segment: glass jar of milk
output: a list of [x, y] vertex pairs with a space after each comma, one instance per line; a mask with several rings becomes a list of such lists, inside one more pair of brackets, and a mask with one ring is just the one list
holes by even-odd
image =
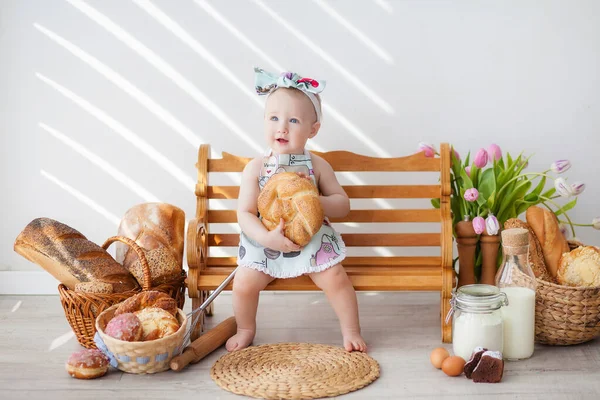
[[510, 360], [525, 359], [531, 357], [534, 351], [535, 327], [536, 278], [529, 264], [528, 252], [529, 248], [529, 230], [522, 228], [513, 228], [502, 231], [503, 260], [501, 266], [496, 275], [496, 284], [502, 292], [506, 294], [509, 302], [509, 306], [502, 308], [502, 314], [504, 326], [504, 337], [503, 358]]
[[476, 284], [462, 286], [453, 294], [451, 310], [447, 318], [453, 313], [453, 351], [455, 355], [462, 357], [465, 361], [469, 360], [473, 351], [477, 347], [482, 347], [492, 351], [503, 351], [503, 320], [500, 309], [507, 304], [506, 295], [493, 285]]

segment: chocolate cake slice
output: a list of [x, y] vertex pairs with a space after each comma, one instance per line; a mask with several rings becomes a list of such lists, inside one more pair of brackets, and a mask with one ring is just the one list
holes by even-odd
[[502, 353], [494, 351], [487, 351], [483, 353], [479, 362], [472, 373], [473, 382], [484, 383], [497, 383], [501, 381], [503, 375], [504, 363], [502, 357]]
[[466, 363], [464, 366], [464, 373], [467, 378], [470, 379], [473, 371], [475, 369], [479, 362], [483, 353], [489, 349], [481, 347], [476, 347], [473, 351], [473, 352], [470, 358]]

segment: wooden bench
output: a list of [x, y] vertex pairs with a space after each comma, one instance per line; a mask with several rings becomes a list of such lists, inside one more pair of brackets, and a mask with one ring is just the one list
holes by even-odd
[[[330, 219], [334, 223], [363, 223], [440, 222], [440, 232], [430, 233], [341, 233], [347, 248], [370, 246], [439, 246], [439, 256], [390, 256], [348, 257], [342, 262], [356, 290], [365, 291], [437, 291], [441, 292], [440, 313], [442, 342], [451, 343], [451, 325], [445, 323], [454, 277], [452, 266], [452, 223], [450, 207], [450, 175], [451, 161], [449, 144], [443, 143], [440, 147], [440, 157], [426, 158], [422, 152], [399, 158], [375, 158], [342, 151], [335, 151], [323, 153], [313, 152], [329, 162], [335, 171], [360, 172], [371, 171], [394, 172], [440, 172], [439, 185], [352, 185], [343, 187], [351, 199], [418, 199], [441, 198], [441, 209], [430, 208], [416, 209], [380, 209], [372, 210], [354, 209], [344, 218]], [[208, 180], [208, 173], [240, 173], [251, 158], [239, 157], [223, 152], [221, 159], [210, 159], [210, 145], [200, 145], [197, 165], [198, 181], [195, 191], [197, 199], [196, 218], [189, 222], [187, 237], [187, 259], [189, 270], [186, 282], [193, 309], [197, 308], [207, 297], [236, 267], [236, 257], [212, 257], [209, 249], [222, 246], [237, 247], [240, 234], [210, 234], [209, 223], [237, 223], [236, 210], [210, 210], [209, 199], [237, 199], [240, 186], [210, 186]], [[265, 290], [319, 290], [307, 275], [296, 278], [274, 280]], [[193, 337], [197, 337], [202, 329], [203, 317], [194, 328]], [[230, 284], [225, 290], [231, 290]]]

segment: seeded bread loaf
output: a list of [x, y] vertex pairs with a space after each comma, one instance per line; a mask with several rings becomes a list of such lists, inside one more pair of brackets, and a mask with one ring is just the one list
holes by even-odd
[[76, 284], [84, 282], [99, 282], [112, 285], [113, 292], [118, 293], [139, 288], [138, 284], [132, 275], [121, 265], [116, 262], [107, 251], [89, 240], [82, 234], [76, 230], [64, 224], [49, 218], [37, 218], [28, 224], [18, 236], [14, 244], [14, 250], [27, 259], [39, 265], [50, 273], [58, 280], [74, 291]]
[[[183, 259], [185, 216], [184, 211], [172, 205], [164, 203], [144, 203], [133, 207], [127, 211], [118, 228], [118, 235], [134, 240], [143, 250], [150, 268], [151, 278], [151, 283], [153, 287], [172, 280], [181, 276]], [[143, 282], [143, 272], [141, 264], [135, 252], [130, 247], [120, 243], [116, 243], [116, 260], [131, 272], [139, 282]]]

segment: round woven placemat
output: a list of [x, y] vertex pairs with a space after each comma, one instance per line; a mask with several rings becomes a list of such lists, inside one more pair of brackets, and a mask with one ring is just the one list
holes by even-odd
[[368, 355], [358, 352], [351, 353], [340, 347], [316, 344], [298, 343], [282, 343], [250, 347], [224, 355], [211, 367], [211, 378], [222, 388], [233, 393], [265, 399], [311, 399], [336, 396], [359, 389], [369, 384], [379, 377], [380, 370], [377, 362]]

